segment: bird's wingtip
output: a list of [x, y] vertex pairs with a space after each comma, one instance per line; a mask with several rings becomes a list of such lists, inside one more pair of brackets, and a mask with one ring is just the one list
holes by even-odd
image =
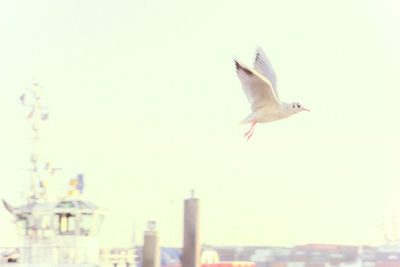
[[262, 52], [263, 52], [263, 48], [262, 50], [261, 46], [256, 46], [256, 51], [257, 53]]
[[233, 58], [233, 61], [237, 70], [239, 69], [240, 65], [239, 61], [235, 58]]

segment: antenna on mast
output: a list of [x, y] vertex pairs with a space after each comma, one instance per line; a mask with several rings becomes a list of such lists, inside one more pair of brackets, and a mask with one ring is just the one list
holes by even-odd
[[22, 105], [29, 108], [29, 113], [27, 116], [27, 120], [31, 122], [31, 128], [33, 132], [33, 148], [30, 160], [32, 165], [31, 172], [31, 180], [30, 189], [28, 195], [28, 201], [34, 202], [40, 199], [43, 199], [47, 197], [47, 189], [48, 183], [42, 180], [39, 174], [39, 167], [40, 158], [38, 152], [38, 145], [40, 125], [42, 121], [48, 120], [49, 112], [43, 112], [43, 108], [40, 104], [41, 98], [40, 86], [37, 82], [33, 82], [31, 89], [24, 93], [19, 97]]

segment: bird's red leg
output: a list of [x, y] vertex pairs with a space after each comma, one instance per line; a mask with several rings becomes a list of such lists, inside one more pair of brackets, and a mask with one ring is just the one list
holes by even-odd
[[251, 127], [246, 133], [245, 131], [244, 137], [245, 137], [251, 132], [252, 126]]
[[257, 122], [255, 121], [254, 121], [251, 126], [249, 130], [250, 131], [247, 131], [244, 135], [245, 138], [247, 135], [247, 140], [249, 140], [251, 136], [252, 136], [254, 131], [254, 127]]
[[254, 126], [256, 122], [254, 122], [252, 126], [253, 126], [250, 134], [248, 135], [247, 140], [249, 140], [252, 136], [254, 132], [254, 128], [256, 128]]
[[247, 140], [248, 140], [252, 137], [253, 133], [252, 131], [252, 133], [248, 135]]

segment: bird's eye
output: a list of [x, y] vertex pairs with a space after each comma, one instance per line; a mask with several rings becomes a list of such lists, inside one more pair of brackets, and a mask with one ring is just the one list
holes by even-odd
[[293, 108], [295, 108], [295, 105], [293, 103]]
[[298, 103], [297, 107], [300, 108], [300, 105]]

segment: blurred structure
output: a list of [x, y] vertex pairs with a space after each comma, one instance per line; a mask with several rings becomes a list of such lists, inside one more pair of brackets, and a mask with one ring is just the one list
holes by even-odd
[[383, 236], [385, 243], [385, 245], [400, 245], [399, 218], [398, 216], [392, 215], [390, 216], [383, 216], [381, 220], [381, 224], [380, 224]]
[[199, 199], [194, 198], [194, 191], [192, 190], [191, 198], [184, 200], [184, 238], [183, 242], [182, 267], [200, 267], [200, 255], [201, 251], [199, 235]]
[[25, 266], [64, 266], [68, 265], [95, 266], [99, 264], [99, 236], [105, 214], [105, 210], [82, 198], [84, 183], [82, 173], [70, 180], [70, 190], [63, 196], [56, 196], [52, 185], [54, 173], [61, 168], [53, 167], [51, 161], [43, 161], [39, 155], [38, 147], [40, 123], [48, 119], [48, 113], [43, 113], [40, 103], [41, 98], [39, 85], [35, 83], [32, 90], [20, 96], [21, 103], [30, 109], [26, 120], [32, 124], [33, 138], [33, 151], [30, 157], [32, 167], [28, 169], [31, 175], [29, 190], [23, 194], [25, 198], [25, 204], [18, 206], [13, 206], [3, 199], [3, 204], [12, 216], [21, 240], [21, 246], [15, 249], [6, 257], [8, 262], [16, 261]]
[[110, 249], [101, 249], [100, 251], [101, 265], [110, 266], [108, 265], [115, 266], [125, 266], [127, 267], [134, 266], [136, 262], [137, 257], [136, 254], [136, 250], [133, 248], [112, 248]]
[[148, 229], [144, 234], [144, 242], [142, 254], [142, 266], [145, 267], [160, 267], [160, 256], [159, 239], [158, 232], [156, 229], [156, 222], [154, 221], [149, 221], [148, 224]]

